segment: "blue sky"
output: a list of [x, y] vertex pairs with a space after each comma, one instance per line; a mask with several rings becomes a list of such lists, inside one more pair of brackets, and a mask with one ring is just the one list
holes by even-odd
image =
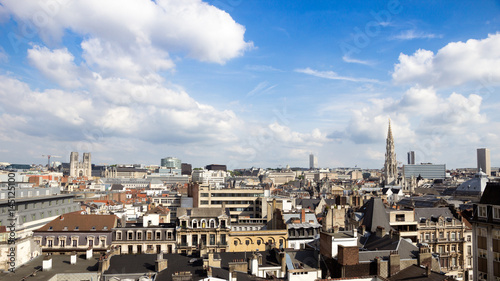
[[475, 167], [477, 147], [490, 147], [493, 166], [500, 166], [499, 106], [500, 64], [500, 1], [330, 1], [158, 0], [96, 1], [59, 0], [22, 2], [11, 0], [0, 0], [0, 162], [23, 163], [45, 163], [42, 154], [60, 155], [66, 163], [71, 151], [92, 151], [93, 163], [133, 163], [158, 164], [161, 157], [175, 156], [197, 167], [212, 163], [227, 164], [230, 168], [296, 166], [308, 167], [308, 153], [317, 154], [320, 167], [346, 167], [379, 168], [383, 166], [388, 121], [391, 117], [398, 161], [404, 162], [407, 150], [415, 150], [418, 162], [444, 163], [449, 167]]

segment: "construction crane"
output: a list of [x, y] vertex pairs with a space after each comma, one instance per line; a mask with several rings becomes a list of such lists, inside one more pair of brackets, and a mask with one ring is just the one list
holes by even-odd
[[48, 159], [48, 166], [50, 169], [51, 160], [49, 159], [54, 158], [61, 158], [61, 156], [51, 155], [42, 155], [42, 157], [47, 157]]

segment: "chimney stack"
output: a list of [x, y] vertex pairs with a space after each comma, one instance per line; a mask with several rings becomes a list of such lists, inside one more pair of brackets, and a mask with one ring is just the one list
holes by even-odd
[[301, 223], [304, 223], [306, 219], [304, 218], [306, 217], [305, 214], [305, 210], [306, 209], [302, 208], [301, 213]]

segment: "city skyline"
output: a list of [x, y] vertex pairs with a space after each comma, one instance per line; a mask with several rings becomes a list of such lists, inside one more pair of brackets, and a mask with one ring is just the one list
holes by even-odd
[[69, 162], [70, 151], [91, 152], [93, 164], [137, 163], [156, 164], [164, 157], [174, 156], [198, 168], [213, 163], [226, 164], [229, 169], [251, 167], [307, 167], [310, 153], [321, 159], [321, 167], [383, 168], [388, 118], [391, 122], [397, 161], [405, 163], [407, 151], [415, 151], [416, 161], [443, 164], [450, 168], [477, 167], [476, 150], [483, 147], [490, 149], [491, 167], [500, 167], [500, 114], [496, 109], [500, 104], [500, 96], [495, 94], [500, 87], [500, 6], [497, 0], [472, 3], [458, 1], [409, 3], [394, 1], [338, 3], [332, 1], [272, 3], [268, 1], [107, 1], [65, 1], [23, 3], [7, 0], [0, 3], [1, 44], [0, 49], [0, 162], [21, 163], [45, 163], [47, 155], [61, 155], [60, 162]]

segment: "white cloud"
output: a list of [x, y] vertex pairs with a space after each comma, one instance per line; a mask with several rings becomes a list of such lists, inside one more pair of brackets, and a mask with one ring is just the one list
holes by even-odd
[[342, 57], [343, 61], [344, 61], [348, 63], [358, 63], [356, 64], [370, 65], [368, 66], [374, 65], [374, 62], [366, 60], [364, 60], [354, 59], [346, 55], [345, 55]]
[[30, 63], [40, 71], [43, 75], [51, 80], [56, 82], [63, 87], [68, 88], [76, 88], [82, 86], [78, 78], [80, 74], [78, 68], [74, 63], [74, 57], [66, 48], [62, 49], [57, 49], [52, 51], [45, 47], [41, 47], [36, 44], [32, 49], [28, 49], [27, 53], [27, 57]]
[[399, 63], [395, 65], [394, 72], [392, 75], [394, 82], [400, 84], [418, 84], [422, 86], [448, 87], [460, 85], [469, 82], [478, 82], [487, 85], [500, 83], [500, 53], [500, 33], [488, 35], [488, 38], [479, 40], [471, 39], [465, 42], [453, 42], [446, 45], [435, 54], [431, 51], [419, 49], [412, 55], [399, 54]]
[[44, 41], [50, 44], [61, 41], [66, 28], [81, 35], [99, 39], [105, 52], [108, 44], [112, 46], [113, 50], [144, 53], [150, 51], [160, 55], [158, 59], [163, 60], [168, 59], [166, 52], [184, 52], [189, 56], [198, 60], [223, 64], [228, 60], [240, 56], [247, 50], [253, 47], [253, 42], [245, 42], [244, 38], [245, 28], [233, 20], [229, 14], [199, 0], [186, 0], [182, 1], [168, 0], [151, 1], [147, 0], [111, 0], [103, 2], [98, 0], [80, 1], [41, 2], [36, 1], [23, 3], [15, 0], [7, 0], [2, 3], [5, 9], [23, 21], [32, 23]]
[[404, 40], [423, 39], [429, 39], [440, 38], [443, 36], [430, 33], [426, 33], [418, 31], [411, 29], [412, 30], [407, 30], [403, 31], [399, 34], [392, 37], [392, 39]]
[[0, 46], [0, 63], [4, 63], [8, 62], [8, 58], [9, 58], [7, 54], [4, 49]]
[[371, 99], [369, 104], [353, 110], [351, 119], [345, 133], [354, 143], [376, 143], [386, 138], [388, 119], [391, 118], [394, 135], [401, 141], [410, 143], [418, 142], [417, 137], [432, 136], [439, 135], [448, 137], [460, 135], [487, 121], [486, 116], [481, 113], [481, 97], [473, 94], [467, 97], [461, 94], [453, 93], [445, 98], [441, 97], [431, 88], [411, 88], [399, 99]]
[[341, 80], [355, 82], [363, 82], [374, 83], [378, 83], [379, 81], [375, 79], [362, 78], [350, 77], [340, 76], [336, 73], [332, 71], [320, 71], [314, 70], [308, 67], [307, 68], [301, 69], [296, 69], [295, 71], [299, 73], [302, 73], [322, 78], [334, 80]]

